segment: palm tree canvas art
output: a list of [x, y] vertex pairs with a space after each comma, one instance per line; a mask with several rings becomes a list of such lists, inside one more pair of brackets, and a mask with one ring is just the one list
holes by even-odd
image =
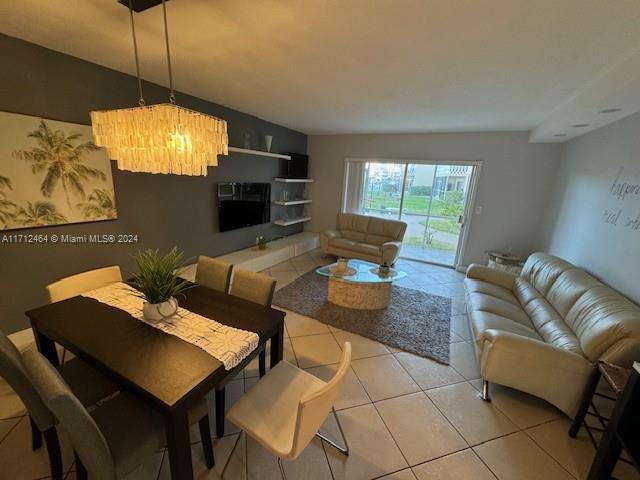
[[91, 130], [88, 126], [43, 119], [36, 117], [0, 112], [0, 156], [0, 230], [26, 228], [116, 219], [117, 213], [110, 161], [104, 152], [93, 144]]

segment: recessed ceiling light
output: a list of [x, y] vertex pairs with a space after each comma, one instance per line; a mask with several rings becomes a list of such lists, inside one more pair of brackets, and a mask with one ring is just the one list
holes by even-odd
[[557, 137], [565, 137], [568, 135], [566, 134], [555, 134], [552, 136]]
[[600, 110], [599, 114], [600, 113], [603, 114], [607, 114], [619, 112], [623, 109], [621, 108], [608, 108], [606, 109]]
[[581, 124], [577, 124], [571, 125], [571, 127], [576, 128], [581, 128], [590, 126], [590, 124], [584, 123], [579, 123]]

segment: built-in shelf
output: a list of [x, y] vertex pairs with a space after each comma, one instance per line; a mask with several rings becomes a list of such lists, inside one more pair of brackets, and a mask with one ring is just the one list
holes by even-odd
[[311, 220], [311, 217], [294, 217], [296, 218], [283, 219], [279, 219], [274, 221], [273, 223], [280, 226], [288, 226], [300, 223], [306, 222]]
[[245, 154], [255, 155], [288, 160], [292, 160], [290, 155], [279, 154], [263, 151], [247, 149], [237, 147], [233, 147], [229, 146], [228, 149], [231, 152]]
[[313, 179], [305, 178], [291, 178], [277, 177], [273, 180], [277, 182], [288, 183], [311, 183], [315, 181]]
[[273, 201], [273, 203], [279, 205], [283, 206], [287, 206], [305, 204], [312, 203], [312, 199], [301, 199], [299, 200], [280, 201], [280, 200]]

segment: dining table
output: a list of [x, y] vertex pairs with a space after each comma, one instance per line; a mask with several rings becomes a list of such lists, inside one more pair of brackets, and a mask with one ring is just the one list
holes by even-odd
[[[124, 389], [137, 395], [160, 413], [164, 420], [171, 475], [174, 480], [193, 479], [188, 411], [211, 391], [224, 392], [225, 385], [239, 374], [265, 347], [266, 342], [271, 341], [270, 363], [273, 368], [283, 357], [284, 329], [285, 312], [195, 284], [184, 292], [179, 301], [181, 307], [222, 324], [256, 333], [259, 338], [258, 346], [235, 367], [227, 370], [220, 361], [197, 346], [147, 324], [124, 311], [88, 297], [78, 296], [27, 311], [39, 351], [55, 366], [59, 365], [56, 343], [63, 347], [121, 385]], [[216, 403], [216, 423], [224, 422], [224, 393]]]

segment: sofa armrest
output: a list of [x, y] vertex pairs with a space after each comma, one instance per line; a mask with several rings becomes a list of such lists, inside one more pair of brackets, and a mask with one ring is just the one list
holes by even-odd
[[489, 329], [481, 333], [476, 341], [479, 352], [480, 373], [483, 379], [523, 391], [547, 400], [571, 417], [574, 415], [580, 402], [585, 385], [593, 368], [592, 364], [581, 355], [555, 347], [542, 341], [495, 329]]
[[326, 253], [328, 253], [328, 249], [330, 240], [341, 237], [340, 231], [332, 230], [326, 230], [321, 232], [319, 236], [321, 250]]
[[[584, 357], [576, 353], [556, 347], [543, 341], [505, 331], [493, 329], [489, 329], [480, 334], [480, 341], [486, 341], [490, 343], [492, 348], [497, 348], [516, 355], [524, 360], [528, 360], [533, 359], [541, 368], [548, 367], [586, 374], [590, 373], [592, 369], [590, 362]], [[507, 367], [513, 368], [513, 364]]]
[[321, 235], [325, 236], [326, 238], [330, 240], [332, 239], [341, 237], [341, 233], [339, 231], [335, 230], [326, 230], [322, 232], [321, 231]]
[[482, 280], [500, 286], [509, 290], [513, 290], [517, 276], [517, 275], [497, 269], [478, 264], [471, 264], [466, 271], [466, 277], [468, 278]]
[[382, 262], [388, 265], [393, 265], [396, 261], [399, 255], [400, 250], [402, 245], [402, 241], [390, 241], [384, 243], [380, 246], [382, 253]]

